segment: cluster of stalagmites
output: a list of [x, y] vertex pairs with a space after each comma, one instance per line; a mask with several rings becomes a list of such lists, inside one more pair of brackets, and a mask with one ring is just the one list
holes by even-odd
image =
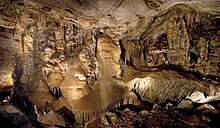
[[124, 45], [125, 51], [124, 61], [127, 61], [132, 64], [136, 66], [146, 66], [150, 67], [154, 66], [158, 66], [165, 63], [172, 65], [177, 65], [185, 70], [191, 71], [198, 72], [206, 76], [209, 75], [220, 76], [219, 71], [219, 51], [217, 50], [219, 47], [219, 19], [218, 15], [212, 14], [205, 12], [200, 12], [196, 11], [189, 7], [183, 4], [179, 4], [172, 7], [166, 11], [157, 15], [153, 17], [151, 23], [147, 27], [145, 32], [141, 36], [140, 40], [131, 40], [125, 39], [122, 41]]
[[[4, 21], [4, 26], [0, 28], [0, 87], [15, 85], [12, 94], [12, 100], [24, 96], [33, 103], [33, 111], [37, 116], [38, 121], [47, 125], [57, 125], [57, 121], [62, 126], [66, 126], [63, 119], [58, 113], [62, 115], [74, 114], [75, 120], [79, 123], [84, 123], [101, 113], [126, 105], [132, 105], [140, 107], [140, 103], [148, 102], [158, 104], [164, 104], [168, 101], [179, 104], [178, 108], [191, 110], [193, 103], [202, 103], [206, 104], [205, 109], [212, 108], [207, 103], [214, 101], [220, 100], [219, 77], [219, 46], [220, 42], [219, 23], [219, 18], [215, 15], [198, 12], [184, 5], [180, 4], [160, 13], [152, 18], [152, 21], [138, 40], [127, 39], [113, 40], [100, 29], [89, 29], [83, 28], [76, 23], [59, 22], [58, 20], [44, 14], [38, 15], [32, 11], [26, 12], [22, 12], [20, 18], [18, 15], [2, 14], [11, 18], [17, 18], [16, 22], [11, 21], [7, 29], [7, 25]], [[103, 125], [109, 125], [112, 114], [102, 117]], [[189, 71], [198, 72], [195, 77], [185, 70]], [[152, 114], [142, 112], [142, 115], [148, 116]], [[180, 121], [179, 126], [184, 122]], [[49, 120], [52, 116], [54, 120]], [[173, 67], [179, 67], [174, 70]]]

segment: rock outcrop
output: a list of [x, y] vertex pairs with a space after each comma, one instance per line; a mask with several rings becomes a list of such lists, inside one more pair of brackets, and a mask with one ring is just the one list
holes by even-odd
[[13, 106], [8, 103], [1, 103], [0, 106], [0, 117], [1, 127], [8, 127], [6, 128], [13, 127], [21, 127], [32, 128], [35, 126], [32, 126], [32, 125], [24, 113], [19, 110]]

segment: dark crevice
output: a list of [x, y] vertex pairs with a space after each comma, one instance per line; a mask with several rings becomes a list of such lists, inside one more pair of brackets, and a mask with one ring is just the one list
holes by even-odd
[[61, 89], [59, 87], [55, 87], [53, 88], [49, 88], [50, 91], [52, 95], [53, 95], [57, 98], [61, 97], [62, 95]]
[[65, 9], [66, 11], [72, 14], [73, 12], [69, 9]]
[[120, 48], [121, 48], [120, 61], [121, 59], [123, 63], [127, 63], [125, 62], [126, 60], [125, 59], [125, 55], [126, 49], [124, 47], [122, 40], [119, 40]]
[[51, 10], [52, 9], [46, 6], [45, 5], [42, 9], [42, 11], [46, 12], [50, 12]]
[[190, 54], [190, 63], [197, 63], [199, 57], [198, 54], [197, 54], [193, 52], [188, 53]]
[[22, 112], [23, 112], [30, 122], [34, 127], [43, 128], [42, 124], [39, 122], [38, 122], [36, 118], [37, 118], [37, 116], [35, 112], [34, 104], [25, 96], [15, 97], [15, 96], [11, 98], [9, 102], [11, 103], [9, 104], [11, 104], [17, 108]]
[[81, 5], [83, 3], [82, 0], [75, 0]]

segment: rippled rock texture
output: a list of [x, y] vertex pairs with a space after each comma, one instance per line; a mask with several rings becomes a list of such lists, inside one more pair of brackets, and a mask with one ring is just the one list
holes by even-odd
[[[170, 102], [177, 104], [182, 103], [179, 108], [192, 108], [192, 106], [185, 106], [184, 101], [188, 100], [189, 102], [205, 104], [211, 102], [218, 102], [220, 98], [220, 90], [219, 86], [220, 78], [220, 59], [219, 55], [220, 39], [220, 2], [217, 0], [203, 1], [189, 0], [172, 0], [168, 1], [162, 0], [94, 0], [96, 1], [82, 0], [43, 1], [41, 0], [1, 0], [0, 6], [0, 93], [11, 92], [12, 101], [21, 97], [26, 97], [33, 103], [37, 116], [44, 118], [48, 112], [56, 112], [62, 115], [71, 115], [70, 117], [75, 119], [77, 123], [84, 123], [101, 113], [126, 105], [131, 105], [138, 106], [142, 103], [147, 103], [166, 104]], [[178, 127], [181, 123], [177, 124]]]

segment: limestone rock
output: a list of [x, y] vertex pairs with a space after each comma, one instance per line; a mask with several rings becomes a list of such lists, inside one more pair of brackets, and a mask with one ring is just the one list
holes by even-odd
[[184, 77], [176, 72], [171, 71], [169, 70], [165, 70], [158, 72], [139, 73], [139, 75], [136, 75], [134, 79], [132, 79], [132, 74], [139, 71], [135, 71], [130, 70], [129, 74], [123, 79], [131, 79], [130, 81], [127, 81], [126, 85], [132, 88], [136, 91], [137, 95], [138, 93], [142, 99], [142, 100], [147, 101], [153, 103], [157, 103], [162, 104], [160, 103], [165, 103], [166, 100], [176, 101], [178, 102], [196, 90], [201, 90], [201, 86], [200, 86], [199, 82]]
[[197, 111], [203, 111], [209, 109], [215, 110], [213, 109], [215, 109], [212, 105], [208, 104], [204, 104], [196, 108]]
[[12, 76], [14, 67], [15, 55], [18, 50], [19, 50], [19, 46], [14, 39], [13, 32], [16, 30], [12, 29], [3, 27], [0, 26], [0, 62], [1, 60], [0, 67], [0, 93], [3, 91], [8, 92], [13, 85], [13, 81]]
[[111, 124], [112, 123], [113, 123], [117, 121], [118, 119], [118, 117], [116, 113], [108, 112], [106, 112], [106, 115], [109, 119]]
[[215, 101], [219, 100], [220, 96], [219, 93], [215, 93], [217, 94], [213, 96], [209, 96], [205, 97], [204, 93], [197, 91], [194, 92], [189, 96], [186, 98], [192, 100], [193, 102], [200, 103], [206, 103], [211, 101]]
[[[106, 126], [104, 123], [106, 123], [106, 121], [102, 122], [103, 118], [101, 117], [97, 117], [95, 118], [91, 121], [86, 124], [86, 127], [126, 127], [149, 127], [153, 126], [166, 127], [190, 127], [190, 125], [182, 122], [178, 119], [173, 116], [175, 115], [174, 113], [170, 114], [168, 112], [161, 108], [157, 109], [159, 110], [150, 110], [146, 112], [142, 112], [126, 111], [121, 111], [117, 110], [117, 113], [120, 115], [114, 123], [108, 123], [110, 124]], [[195, 122], [198, 124], [199, 124], [199, 122]]]
[[192, 110], [193, 108], [193, 102], [190, 100], [182, 100], [177, 107], [177, 108], [187, 110]]
[[32, 126], [32, 125], [28, 119], [24, 114], [24, 113], [19, 110], [8, 103], [1, 103], [0, 106], [0, 113], [1, 121], [0, 119], [1, 125], [1, 127], [21, 127], [32, 128], [35, 126]]
[[129, 89], [125, 86], [118, 85], [118, 83], [113, 81], [112, 79], [108, 80], [104, 79], [99, 81], [94, 85], [94, 87], [88, 94], [81, 98], [76, 100], [74, 100], [70, 103], [73, 109], [71, 110], [76, 113], [76, 120], [80, 122], [87, 121], [88, 121], [96, 115], [105, 111], [125, 105], [130, 104], [137, 104], [137, 97], [134, 93], [129, 91]]
[[64, 79], [63, 79], [59, 85], [59, 87], [60, 87], [64, 97], [68, 99], [70, 103], [73, 100], [81, 98], [89, 93], [90, 89], [87, 83], [86, 79], [86, 74], [81, 65], [79, 58], [76, 58], [73, 62], [68, 65], [67, 72]]
[[106, 37], [100, 37], [98, 40], [97, 48], [98, 56], [97, 58], [100, 64], [99, 65], [99, 72], [102, 72], [99, 77], [104, 78], [110, 77], [114, 77], [119, 78], [120, 72], [121, 74], [119, 62], [120, 58], [120, 47], [118, 42], [113, 42], [110, 38]]
[[45, 82], [41, 81], [40, 82], [39, 84], [38, 82], [38, 86], [34, 89], [37, 90], [30, 93], [29, 94], [28, 96], [31, 101], [32, 102], [39, 108], [41, 108], [43, 112], [48, 111], [46, 110], [47, 105], [51, 103], [55, 100], [56, 100], [56, 99], [49, 90], [48, 87]]
[[42, 116], [37, 117], [37, 120], [42, 123], [50, 126], [56, 126], [65, 127], [66, 125], [65, 126], [65, 121], [63, 117], [60, 115], [52, 111], [51, 111], [45, 115], [40, 115]]
[[108, 119], [104, 116], [101, 118], [101, 123], [102, 123], [107, 126], [109, 125]]

